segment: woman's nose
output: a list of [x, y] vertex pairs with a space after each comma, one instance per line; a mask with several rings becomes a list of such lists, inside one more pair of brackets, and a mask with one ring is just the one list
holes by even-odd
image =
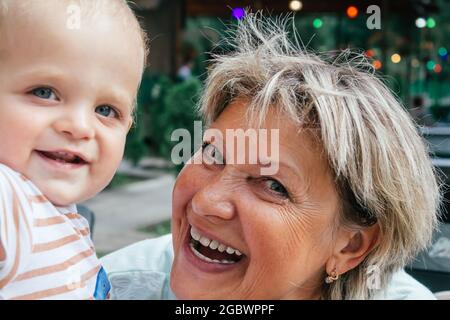
[[213, 220], [221, 219], [222, 220], [230, 220], [234, 218], [236, 214], [236, 210], [235, 206], [229, 197], [232, 191], [227, 189], [219, 183], [213, 183], [209, 184], [197, 192], [192, 199], [191, 203], [193, 212], [198, 215], [200, 215], [214, 222]]
[[93, 120], [94, 115], [90, 107], [81, 106], [71, 107], [71, 106], [66, 109], [74, 108], [70, 110], [65, 110], [63, 114], [58, 117], [54, 123], [54, 127], [57, 132], [65, 135], [71, 138], [76, 140], [85, 139], [90, 139], [94, 137], [95, 133], [94, 125]]

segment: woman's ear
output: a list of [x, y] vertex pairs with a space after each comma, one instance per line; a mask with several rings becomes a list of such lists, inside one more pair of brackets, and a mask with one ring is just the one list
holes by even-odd
[[378, 223], [373, 225], [359, 230], [352, 230], [341, 228], [338, 234], [338, 237], [335, 246], [333, 256], [327, 263], [326, 268], [327, 273], [330, 274], [335, 269], [338, 275], [343, 274], [359, 265], [365, 258], [377, 245], [379, 241], [379, 233], [380, 231]]

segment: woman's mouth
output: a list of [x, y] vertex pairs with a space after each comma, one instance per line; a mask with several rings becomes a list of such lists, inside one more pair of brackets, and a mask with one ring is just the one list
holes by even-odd
[[246, 256], [238, 250], [230, 246], [228, 246], [216, 240], [212, 240], [203, 235], [201, 235], [199, 231], [192, 226], [191, 225], [190, 232], [189, 243], [189, 247], [192, 253], [198, 258], [203, 261], [211, 264], [226, 265], [231, 265], [236, 264]]

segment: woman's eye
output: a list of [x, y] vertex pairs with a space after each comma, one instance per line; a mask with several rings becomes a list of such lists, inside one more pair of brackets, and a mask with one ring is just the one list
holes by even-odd
[[95, 112], [99, 114], [104, 117], [112, 117], [114, 118], [118, 117], [118, 113], [111, 107], [106, 105], [96, 106]]
[[215, 146], [208, 142], [204, 142], [202, 146], [202, 155], [203, 161], [204, 161], [208, 164], [224, 164], [223, 157], [221, 153], [219, 151]]
[[45, 87], [38, 87], [40, 88], [36, 88], [31, 91], [32, 94], [41, 99], [52, 100], [58, 100], [58, 99], [56, 95], [53, 90], [53, 89]]
[[285, 187], [280, 183], [276, 180], [272, 179], [268, 179], [264, 181], [264, 182], [266, 186], [270, 191], [279, 195], [288, 199], [289, 195]]

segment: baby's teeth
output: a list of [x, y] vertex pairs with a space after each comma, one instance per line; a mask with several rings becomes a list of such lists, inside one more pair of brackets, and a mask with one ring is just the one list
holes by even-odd
[[226, 249], [226, 252], [229, 254], [233, 254], [235, 251], [233, 248], [229, 247]]
[[226, 246], [222, 244], [221, 243], [218, 247], [218, 251], [220, 252], [224, 252], [226, 250]]
[[240, 251], [236, 250], [235, 249], [235, 254], [239, 256], [243, 255], [242, 254]]
[[202, 245], [206, 247], [209, 246], [209, 245], [211, 241], [211, 240], [202, 236], [199, 241]]
[[209, 247], [214, 250], [218, 248], [219, 244], [216, 240], [214, 240], [210, 242]]
[[197, 241], [199, 240], [201, 236], [200, 235], [196, 229], [193, 228], [195, 227], [191, 227], [190, 233], [192, 238]]

